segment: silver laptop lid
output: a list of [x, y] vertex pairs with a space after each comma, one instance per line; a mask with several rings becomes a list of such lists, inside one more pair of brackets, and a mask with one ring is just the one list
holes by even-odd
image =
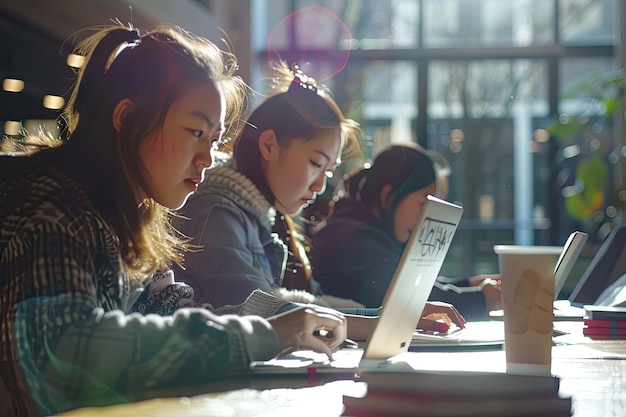
[[571, 304], [575, 306], [581, 307], [587, 304], [595, 304], [602, 293], [625, 273], [626, 275], [626, 223], [615, 227], [602, 244], [600, 248], [593, 258], [576, 286], [568, 298]]
[[560, 291], [561, 291], [586, 242], [588, 238], [588, 234], [580, 231], [576, 231], [571, 233], [565, 244], [562, 252], [557, 262], [554, 274], [555, 274], [555, 287], [554, 292], [555, 300], [558, 299]]
[[370, 334], [365, 349], [363, 359], [385, 359], [407, 351], [411, 343], [413, 334], [447, 253], [464, 209], [459, 206], [432, 196], [428, 196], [417, 220], [384, 298], [379, 317]]

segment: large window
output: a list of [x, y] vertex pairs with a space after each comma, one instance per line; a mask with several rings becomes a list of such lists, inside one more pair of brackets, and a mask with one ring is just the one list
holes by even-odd
[[414, 62], [400, 61], [369, 61], [363, 65], [349, 65], [346, 72], [346, 79], [344, 84], [349, 91], [352, 98], [350, 105], [351, 112], [349, 116], [361, 121], [369, 121], [363, 125], [364, 129], [363, 151], [366, 157], [371, 158], [378, 149], [392, 142], [415, 142], [414, 122], [417, 117], [417, 68]]
[[[352, 50], [346, 68], [329, 81], [343, 109], [363, 125], [365, 158], [370, 158], [385, 144], [401, 141], [415, 141], [446, 156], [452, 167], [448, 199], [464, 205], [464, 217], [443, 272], [451, 275], [497, 271], [493, 243], [561, 245], [574, 229], [590, 232], [590, 251], [604, 238], [603, 227], [623, 221], [614, 174], [624, 158], [612, 118], [592, 85], [619, 77], [618, 47], [619, 11], [618, 0], [346, 0], [340, 1], [272, 0], [272, 9], [259, 21], [252, 15], [258, 34], [269, 34], [276, 23], [299, 8], [321, 5], [339, 17], [352, 33], [352, 43], [337, 42], [334, 51], [316, 51], [315, 60], [323, 61], [338, 51]], [[607, 180], [595, 185], [603, 192], [590, 204], [581, 191], [580, 163], [586, 170]], [[284, 50], [303, 49], [302, 38], [297, 45], [285, 39]], [[267, 54], [260, 45], [257, 56], [261, 66]], [[619, 92], [608, 89], [600, 94], [615, 95]], [[361, 162], [345, 164], [348, 171]]]
[[424, 47], [433, 48], [542, 45], [551, 44], [554, 40], [554, 9], [553, 2], [542, 0], [521, 0], [513, 1], [491, 0], [424, 0], [423, 4], [424, 12]]

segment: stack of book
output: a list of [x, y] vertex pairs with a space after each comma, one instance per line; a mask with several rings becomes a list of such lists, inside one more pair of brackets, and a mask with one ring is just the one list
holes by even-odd
[[488, 372], [414, 371], [416, 372], [363, 372], [360, 378], [367, 383], [367, 392], [362, 398], [344, 396], [344, 416], [359, 417], [398, 416], [461, 417], [479, 416], [488, 417], [559, 417], [572, 415], [571, 398], [559, 396], [559, 380], [557, 376], [521, 375], [506, 373]]
[[598, 340], [607, 340], [611, 339], [616, 340], [626, 339], [626, 307], [614, 307], [594, 306], [588, 305], [584, 306], [585, 314], [583, 321], [583, 334], [588, 337]]

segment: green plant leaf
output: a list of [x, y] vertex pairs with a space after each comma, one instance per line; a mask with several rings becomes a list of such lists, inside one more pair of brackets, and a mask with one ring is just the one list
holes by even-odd
[[621, 105], [621, 101], [619, 97], [615, 96], [612, 96], [604, 98], [603, 102], [605, 109], [605, 116], [610, 116], [614, 114], [620, 110]]
[[570, 137], [579, 131], [582, 125], [574, 118], [566, 123], [562, 123], [558, 122], [550, 125], [546, 128], [550, 135], [554, 136], [560, 140], [566, 139]]
[[599, 190], [603, 190], [608, 179], [608, 167], [606, 161], [600, 156], [596, 152], [579, 162], [576, 172], [576, 179], [584, 184], [583, 190], [583, 194], [587, 192], [593, 193]]
[[579, 162], [576, 172], [576, 181], [583, 184], [581, 192], [565, 197], [565, 208], [569, 215], [575, 220], [582, 222], [589, 220], [597, 212], [602, 209], [606, 198], [605, 189], [608, 179], [608, 168], [607, 164], [601, 156], [596, 153]]
[[581, 222], [585, 222], [592, 217], [593, 213], [590, 209], [585, 203], [580, 194], [576, 194], [574, 195], [565, 197], [564, 201], [565, 205], [565, 209], [572, 219]]

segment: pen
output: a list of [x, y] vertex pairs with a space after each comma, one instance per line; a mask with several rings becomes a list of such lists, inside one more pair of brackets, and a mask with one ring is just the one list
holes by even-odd
[[318, 329], [313, 332], [313, 335], [319, 337], [330, 339], [334, 336], [333, 335], [332, 331], [323, 329]]
[[[333, 335], [331, 331], [323, 329], [319, 329], [321, 330], [315, 330], [313, 333], [314, 336], [322, 337], [331, 339]], [[342, 343], [340, 347], [343, 348], [358, 348], [358, 343], [353, 340], [346, 338]]]

